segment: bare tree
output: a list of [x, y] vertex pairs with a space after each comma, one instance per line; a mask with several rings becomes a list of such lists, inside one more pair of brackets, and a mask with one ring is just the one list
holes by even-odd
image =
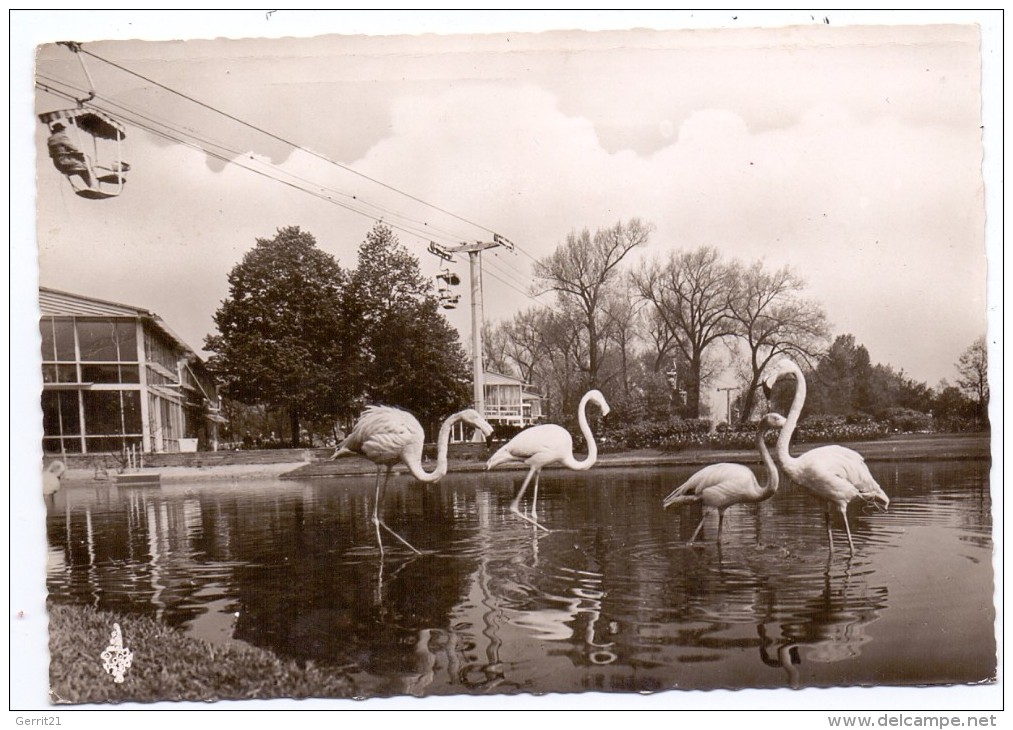
[[651, 307], [643, 311], [645, 338], [648, 343], [652, 359], [651, 362], [652, 372], [660, 373], [667, 365], [674, 363], [678, 349], [674, 333], [666, 324], [657, 307]]
[[548, 356], [548, 349], [546, 341], [546, 334], [551, 316], [551, 311], [540, 306], [519, 312], [505, 327], [507, 346], [506, 352], [508, 357], [514, 365], [520, 377], [526, 382], [533, 382], [540, 365]]
[[509, 340], [507, 332], [507, 323], [493, 324], [485, 321], [482, 326], [483, 360], [483, 368], [508, 375], [512, 373], [508, 354]]
[[628, 399], [631, 394], [633, 360], [636, 354], [635, 349], [636, 343], [641, 340], [642, 319], [641, 312], [644, 303], [633, 296], [629, 289], [629, 283], [627, 278], [621, 287], [617, 286], [607, 297], [605, 308], [605, 326], [604, 335], [614, 346], [613, 354], [618, 361], [618, 375], [623, 396]]
[[652, 227], [635, 218], [624, 224], [620, 222], [609, 228], [599, 229], [592, 235], [588, 229], [569, 233], [566, 241], [551, 254], [536, 263], [534, 273], [538, 280], [534, 288], [537, 293], [556, 292], [561, 305], [573, 307], [580, 317], [579, 324], [586, 338], [587, 354], [587, 387], [598, 387], [600, 370], [608, 340], [604, 335], [607, 325], [606, 301], [609, 291], [620, 278], [620, 264], [630, 251], [648, 241]]
[[574, 317], [575, 313], [564, 310], [554, 310], [545, 315], [540, 321], [542, 343], [544, 347], [544, 356], [536, 366], [533, 381], [539, 384], [547, 398], [547, 415], [557, 420], [565, 419], [575, 412], [577, 403], [585, 390], [587, 350], [579, 323]]
[[652, 304], [658, 318], [670, 335], [678, 351], [688, 364], [688, 372], [680, 376], [680, 387], [684, 384], [687, 395], [686, 412], [689, 417], [700, 417], [700, 389], [706, 377], [705, 354], [711, 344], [736, 332], [729, 299], [732, 286], [732, 272], [715, 247], [702, 247], [694, 251], [671, 253], [665, 262], [647, 262], [632, 276], [641, 297]]
[[988, 361], [987, 344], [984, 336], [980, 336], [968, 347], [960, 357], [956, 366], [959, 374], [957, 381], [959, 387], [976, 402], [977, 410], [980, 417], [987, 417], [987, 408], [990, 395], [988, 380]]
[[787, 266], [774, 271], [765, 268], [761, 260], [748, 265], [736, 261], [730, 268], [732, 288], [729, 300], [730, 314], [737, 324], [736, 333], [744, 345], [748, 362], [744, 380], [747, 384], [741, 398], [740, 421], [745, 422], [751, 415], [763, 370], [772, 360], [781, 355], [789, 355], [811, 363], [825, 347], [829, 338], [829, 328], [825, 312], [820, 304], [800, 296], [807, 284]]

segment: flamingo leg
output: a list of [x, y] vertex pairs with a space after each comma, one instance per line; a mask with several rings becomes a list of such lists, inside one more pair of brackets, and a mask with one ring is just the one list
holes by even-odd
[[531, 518], [537, 520], [537, 502], [538, 490], [540, 475], [540, 471], [535, 473], [535, 479], [533, 487], [533, 492], [531, 512]]
[[688, 542], [691, 544], [695, 541], [703, 526], [707, 516], [706, 510], [702, 518], [693, 534]]
[[854, 555], [854, 548], [849, 523], [847, 518], [846, 509], [846, 505], [839, 507], [844, 521], [845, 526], [850, 549], [850, 553], [853, 558]]
[[[382, 488], [378, 487], [376, 502], [374, 509], [374, 515], [373, 520], [377, 530], [378, 542], [380, 536], [379, 527], [382, 527], [407, 547], [417, 554], [421, 555], [421, 552], [413, 546], [383, 522], [379, 515], [379, 506], [382, 501], [385, 490], [392, 470], [392, 466], [388, 466], [386, 479], [384, 480]], [[381, 541], [381, 555], [383, 551]]]
[[381, 565], [384, 554], [384, 550], [380, 531], [379, 506], [382, 493], [380, 485], [381, 468], [378, 464], [377, 468], [375, 489], [374, 504], [372, 519], [376, 533], [376, 537], [381, 559]]
[[830, 553], [833, 553], [833, 540], [831, 526], [831, 509], [829, 504], [827, 504], [824, 514], [825, 516], [825, 522], [828, 536], [829, 548]]
[[533, 467], [529, 472], [517, 494], [511, 504], [510, 510], [522, 519], [534, 525], [547, 532], [550, 531], [538, 523], [536, 520], [525, 515], [520, 511], [519, 506], [522, 497], [532, 477], [536, 475], [539, 470]]

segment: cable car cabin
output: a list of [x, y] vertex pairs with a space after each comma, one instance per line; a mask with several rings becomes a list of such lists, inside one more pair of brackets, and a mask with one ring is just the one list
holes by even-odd
[[51, 134], [47, 143], [49, 154], [56, 169], [66, 176], [76, 194], [87, 199], [103, 199], [118, 196], [122, 191], [126, 181], [125, 175], [131, 167], [123, 159], [125, 132], [123, 127], [114, 119], [96, 111], [81, 109], [73, 109], [50, 112], [39, 116], [40, 121], [47, 125]]
[[440, 294], [440, 304], [442, 308], [450, 310], [454, 309], [458, 306], [460, 299], [460, 295]]

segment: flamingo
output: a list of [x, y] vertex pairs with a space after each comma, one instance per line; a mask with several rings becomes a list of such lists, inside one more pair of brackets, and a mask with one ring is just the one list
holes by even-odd
[[831, 445], [815, 448], [796, 458], [789, 454], [789, 443], [797, 424], [806, 396], [806, 381], [800, 368], [792, 360], [784, 359], [775, 365], [763, 381], [764, 390], [769, 394], [776, 382], [785, 377], [793, 377], [796, 383], [794, 396], [787, 418], [776, 443], [775, 460], [791, 480], [825, 502], [825, 520], [830, 551], [833, 552], [833, 538], [831, 528], [831, 510], [835, 505], [844, 520], [851, 556], [855, 553], [847, 515], [847, 505], [857, 497], [886, 511], [889, 505], [889, 498], [872, 476], [862, 456], [856, 451], [837, 445]]
[[[582, 398], [578, 407], [578, 418], [580, 429], [587, 443], [588, 453], [584, 460], [578, 461], [574, 458], [572, 438], [568, 431], [556, 424], [544, 424], [531, 427], [519, 433], [492, 456], [487, 463], [487, 470], [508, 462], [521, 462], [531, 467], [509, 509], [523, 519], [548, 532], [547, 528], [538, 523], [536, 510], [538, 483], [541, 470], [550, 465], [560, 464], [572, 470], [581, 471], [590, 469], [597, 461], [597, 447], [586, 417], [586, 408], [588, 401], [597, 404], [603, 416], [609, 414], [610, 408], [601, 392], [597, 390], [590, 390]], [[519, 508], [520, 501], [532, 477], [534, 481], [531, 517], [522, 514]]]
[[718, 511], [718, 542], [720, 542], [724, 511], [735, 504], [765, 501], [777, 492], [780, 477], [763, 438], [767, 432], [784, 426], [786, 419], [778, 413], [768, 413], [760, 421], [757, 432], [756, 444], [767, 470], [766, 486], [761, 486], [750, 468], [740, 464], [726, 463], [712, 464], [698, 471], [663, 500], [663, 508], [701, 502], [704, 506], [704, 515], [689, 541], [693, 544], [704, 523], [709, 512]]
[[59, 460], [54, 460], [43, 472], [43, 496], [49, 497], [55, 494], [61, 487], [61, 479], [66, 470], [65, 464]]
[[[478, 429], [487, 437], [493, 432], [492, 426], [475, 410], [467, 409], [448, 417], [442, 424], [438, 438], [437, 464], [433, 472], [426, 472], [422, 466], [424, 435], [423, 427], [412, 414], [397, 408], [382, 406], [370, 406], [361, 414], [349, 435], [339, 444], [331, 458], [335, 459], [348, 455], [362, 455], [377, 465], [376, 492], [372, 519], [382, 555], [383, 547], [380, 532], [381, 526], [417, 554], [421, 553], [384, 523], [380, 515], [383, 496], [394, 465], [404, 463], [416, 480], [425, 483], [434, 483], [441, 479], [448, 471], [447, 455], [450, 433], [453, 425], [461, 421]], [[386, 466], [386, 476], [381, 487], [380, 479], [382, 468]]]

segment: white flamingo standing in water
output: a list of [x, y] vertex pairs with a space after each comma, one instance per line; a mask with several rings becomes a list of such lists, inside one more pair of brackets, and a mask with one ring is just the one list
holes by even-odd
[[833, 540], [831, 528], [831, 511], [835, 506], [843, 518], [852, 557], [854, 548], [847, 516], [847, 505], [856, 498], [886, 510], [889, 505], [889, 498], [872, 476], [862, 456], [856, 451], [837, 445], [831, 445], [815, 448], [796, 458], [789, 454], [789, 443], [798, 422], [806, 397], [806, 381], [800, 368], [792, 360], [784, 359], [775, 365], [764, 379], [763, 386], [768, 395], [779, 380], [788, 377], [794, 378], [796, 384], [794, 396], [789, 412], [776, 444], [775, 459], [789, 479], [825, 501], [825, 519], [830, 549], [833, 553]]
[[44, 497], [51, 498], [61, 487], [61, 479], [66, 470], [65, 464], [59, 460], [53, 460], [43, 472], [43, 493]]
[[[558, 464], [577, 471], [589, 470], [597, 461], [597, 447], [586, 417], [586, 408], [588, 401], [597, 404], [603, 416], [609, 414], [610, 408], [601, 392], [597, 390], [590, 390], [582, 398], [578, 407], [578, 418], [580, 429], [587, 443], [588, 453], [584, 460], [578, 461], [574, 458], [572, 438], [567, 430], [556, 424], [543, 424], [531, 427], [519, 433], [492, 456], [487, 463], [487, 470], [504, 463], [521, 462], [531, 467], [510, 508], [512, 512], [543, 530], [549, 530], [538, 523], [536, 510], [538, 483], [541, 470], [547, 466]], [[531, 514], [530, 518], [519, 511], [519, 504], [533, 476], [534, 480]]]
[[779, 487], [779, 474], [763, 438], [767, 432], [785, 425], [786, 419], [778, 413], [768, 413], [759, 421], [756, 444], [767, 470], [766, 484], [762, 487], [750, 468], [742, 464], [720, 463], [710, 465], [698, 471], [663, 500], [663, 508], [698, 503], [703, 503], [704, 514], [688, 543], [694, 543], [709, 513], [716, 511], [718, 515], [718, 542], [720, 542], [725, 509], [737, 504], [761, 502], [773, 496]]
[[[372, 520], [375, 526], [381, 555], [383, 548], [380, 532], [381, 526], [417, 554], [421, 553], [384, 523], [381, 516], [381, 509], [384, 493], [394, 465], [404, 463], [416, 480], [425, 483], [433, 483], [444, 477], [448, 469], [447, 456], [450, 433], [454, 423], [463, 422], [479, 430], [487, 437], [493, 432], [492, 426], [474, 410], [468, 409], [448, 417], [442, 424], [438, 438], [437, 464], [433, 472], [426, 472], [422, 466], [423, 447], [425, 438], [422, 426], [412, 414], [397, 408], [382, 406], [370, 406], [362, 413], [348, 436], [338, 445], [332, 459], [350, 455], [362, 455], [377, 465], [376, 489]], [[381, 486], [380, 475], [386, 466], [386, 476]]]

